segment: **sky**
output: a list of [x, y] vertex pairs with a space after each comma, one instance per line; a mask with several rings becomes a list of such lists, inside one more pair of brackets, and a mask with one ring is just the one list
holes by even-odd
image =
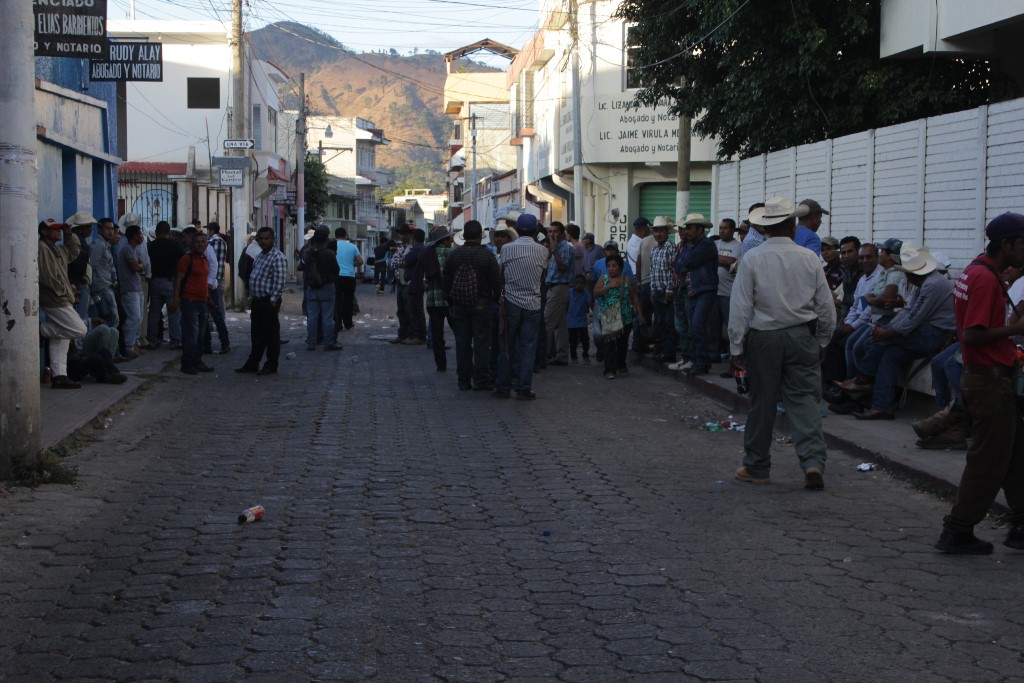
[[[343, 0], [289, 0], [285, 2], [265, 0], [248, 0], [242, 6], [248, 31], [279, 21], [294, 21], [315, 27], [329, 34], [357, 53], [394, 49], [403, 54], [411, 54], [415, 48], [422, 52], [429, 49], [444, 53], [486, 38], [519, 49], [534, 35], [538, 24], [538, 0], [360, 0], [348, 3]], [[230, 28], [231, 0], [134, 0], [135, 19], [221, 20]], [[108, 19], [128, 19], [131, 0], [108, 0]]]

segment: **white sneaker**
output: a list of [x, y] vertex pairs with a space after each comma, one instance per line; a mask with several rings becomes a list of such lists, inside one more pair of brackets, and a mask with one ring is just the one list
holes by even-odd
[[685, 371], [693, 367], [694, 364], [693, 361], [679, 361], [679, 362], [667, 365], [668, 369], [676, 371]]

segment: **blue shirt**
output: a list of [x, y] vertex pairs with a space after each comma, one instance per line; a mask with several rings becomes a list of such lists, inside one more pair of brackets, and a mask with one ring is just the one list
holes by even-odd
[[[595, 262], [593, 272], [595, 281], [600, 277], [607, 274], [606, 262], [606, 258], [602, 258]], [[635, 276], [629, 263], [623, 258], [624, 264], [623, 274], [635, 282]]]
[[796, 231], [793, 241], [798, 245], [807, 248], [819, 256], [821, 255], [821, 241], [817, 234], [812, 230], [802, 225], [798, 225]]
[[584, 289], [581, 293], [577, 293], [576, 288], [571, 288], [569, 295], [569, 302], [567, 318], [567, 328], [586, 328], [588, 325], [588, 318], [587, 313], [592, 296], [590, 292]]
[[355, 259], [359, 254], [359, 250], [352, 242], [345, 240], [337, 240], [337, 260], [339, 267], [339, 277], [355, 277]]
[[548, 284], [569, 284], [575, 275], [574, 262], [575, 253], [571, 244], [567, 241], [561, 241], [555, 250], [566, 267], [564, 271], [559, 270], [557, 261], [554, 253], [552, 253], [549, 263], [545, 282]]

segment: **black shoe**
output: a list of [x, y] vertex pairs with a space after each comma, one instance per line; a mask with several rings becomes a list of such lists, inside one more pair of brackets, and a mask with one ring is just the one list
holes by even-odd
[[181, 372], [185, 374], [192, 375], [197, 375], [199, 372], [199, 368], [190, 366], [188, 367], [181, 367]]
[[245, 374], [248, 373], [257, 373], [260, 368], [247, 365], [241, 367], [234, 370], [237, 373]]
[[446, 372], [447, 370], [447, 366], [436, 366], [436, 371], [439, 372]]
[[257, 374], [260, 375], [268, 375], [277, 374], [277, 367], [271, 367], [265, 366], [259, 370]]
[[837, 404], [828, 404], [828, 410], [836, 414], [843, 415], [848, 415], [853, 413], [862, 409], [861, 405], [853, 401]]
[[214, 368], [205, 364], [201, 362], [195, 367], [199, 371], [205, 373], [213, 372]]
[[335, 343], [325, 346], [324, 349], [326, 351], [339, 351], [343, 349], [343, 345], [339, 343], [335, 342]]
[[204, 347], [202, 353], [207, 355], [211, 355], [214, 353], [212, 347]]
[[231, 352], [231, 347], [229, 346], [223, 346], [219, 352], [222, 355], [227, 354]]
[[987, 555], [992, 553], [994, 544], [979, 539], [971, 532], [954, 532], [947, 530], [943, 530], [933, 547], [945, 553], [951, 554], [974, 555]]
[[168, 347], [169, 350], [180, 350], [182, 349], [182, 345], [180, 344], [171, 343]]
[[525, 391], [517, 391], [516, 396], [516, 400], [525, 401], [531, 401], [537, 398], [536, 394], [533, 391], [527, 390]]
[[1018, 525], [1011, 526], [1003, 542], [1004, 545], [1013, 549], [1024, 550], [1024, 524], [1020, 524]]
[[697, 376], [709, 374], [710, 366], [706, 365], [695, 365], [690, 368], [684, 372], [685, 375], [692, 376]]
[[491, 395], [495, 398], [506, 399], [510, 398], [510, 391], [502, 391], [498, 389], [494, 389]]

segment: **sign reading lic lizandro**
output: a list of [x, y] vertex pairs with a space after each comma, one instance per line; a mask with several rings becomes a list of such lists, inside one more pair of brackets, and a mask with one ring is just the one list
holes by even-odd
[[90, 81], [146, 81], [159, 82], [163, 80], [162, 71], [162, 44], [143, 42], [111, 42], [108, 46], [106, 59], [95, 59], [90, 61]]
[[34, 16], [34, 56], [80, 57], [102, 58], [108, 41], [106, 35], [106, 20], [107, 0], [32, 0]]

